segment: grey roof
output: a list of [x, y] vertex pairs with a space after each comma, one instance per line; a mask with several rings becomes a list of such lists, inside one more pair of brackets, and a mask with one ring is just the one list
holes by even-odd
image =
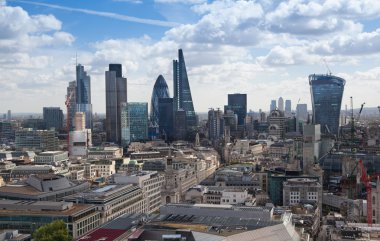
[[290, 223], [286, 224], [280, 224], [251, 231], [244, 232], [239, 234], [233, 235], [226, 238], [225, 241], [253, 241], [251, 240], [260, 241], [299, 241], [300, 237], [297, 233], [294, 228], [290, 227]]

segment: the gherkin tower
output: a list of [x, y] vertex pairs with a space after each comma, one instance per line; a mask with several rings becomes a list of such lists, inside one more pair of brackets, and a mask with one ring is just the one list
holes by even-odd
[[153, 92], [152, 90], [151, 102], [150, 117], [150, 121], [152, 126], [157, 126], [159, 122], [159, 109], [158, 104], [159, 98], [169, 98], [169, 91], [168, 86], [163, 76], [159, 75], [154, 85]]

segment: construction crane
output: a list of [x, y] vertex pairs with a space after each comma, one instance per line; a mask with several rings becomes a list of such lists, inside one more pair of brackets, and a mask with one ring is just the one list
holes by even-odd
[[70, 108], [72, 103], [71, 102], [74, 92], [70, 92], [70, 94], [68, 95], [66, 95], [66, 99], [65, 103], [67, 111], [66, 122], [67, 141], [67, 149], [70, 156], [70, 138], [71, 120], [72, 116], [70, 114]]
[[367, 222], [369, 227], [371, 227], [373, 222], [372, 203], [372, 187], [370, 183], [371, 181], [376, 179], [380, 177], [380, 173], [378, 173], [374, 174], [371, 178], [367, 173], [367, 169], [364, 165], [362, 160], [359, 160], [358, 169], [357, 181], [358, 185], [360, 183], [364, 184], [365, 188], [366, 188], [367, 204]]
[[332, 73], [325, 59], [323, 57], [322, 59], [328, 71], [327, 75], [328, 73], [328, 75], [332, 75]]

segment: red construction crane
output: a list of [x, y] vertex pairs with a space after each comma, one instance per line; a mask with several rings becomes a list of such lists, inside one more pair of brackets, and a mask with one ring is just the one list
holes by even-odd
[[67, 111], [66, 122], [67, 140], [67, 149], [70, 156], [70, 136], [71, 118], [72, 118], [70, 114], [71, 114], [70, 112], [71, 100], [73, 96], [74, 92], [70, 92], [70, 95], [68, 95], [67, 94], [65, 103]]
[[377, 173], [371, 177], [367, 174], [367, 170], [365, 166], [364, 165], [362, 160], [360, 160], [358, 166], [358, 172], [357, 181], [363, 183], [366, 189], [367, 197], [367, 222], [369, 227], [373, 226], [372, 225], [373, 220], [372, 205], [372, 187], [370, 184], [371, 181], [380, 177], [380, 173]]

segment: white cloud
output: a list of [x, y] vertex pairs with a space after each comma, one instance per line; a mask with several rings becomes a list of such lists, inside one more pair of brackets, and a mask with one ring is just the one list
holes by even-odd
[[192, 9], [197, 13], [202, 15], [201, 19], [195, 24], [187, 24], [174, 28], [173, 28], [166, 33], [166, 38], [181, 42], [207, 43], [218, 44], [245, 45], [255, 45], [260, 41], [266, 39], [266, 33], [257, 27], [257, 23], [263, 15], [263, 10], [260, 5], [250, 1], [217, 1], [209, 4], [207, 3], [193, 6]]

